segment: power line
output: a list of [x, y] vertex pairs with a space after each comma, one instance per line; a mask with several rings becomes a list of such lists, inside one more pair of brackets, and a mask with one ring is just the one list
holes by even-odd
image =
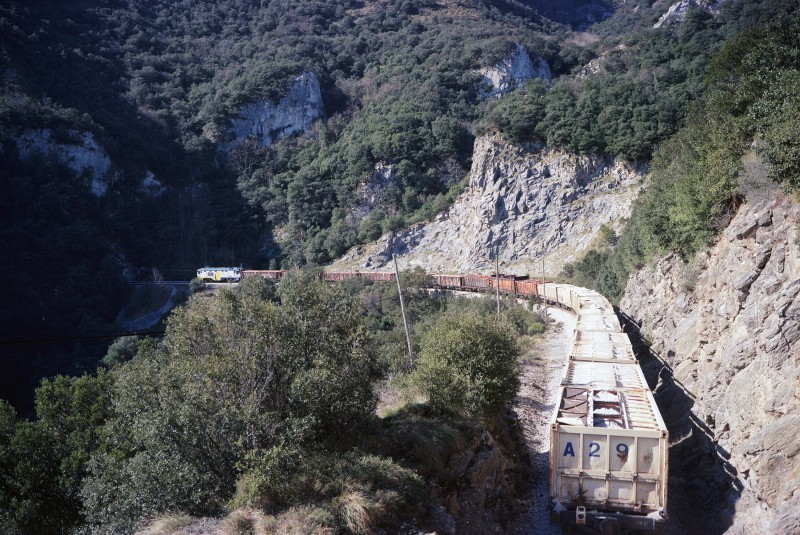
[[156, 331], [147, 331], [123, 333], [119, 333], [104, 335], [77, 336], [49, 338], [16, 339], [6, 340], [0, 339], [0, 345], [20, 345], [46, 343], [61, 343], [77, 341], [106, 339], [123, 337], [156, 335], [165, 334], [166, 330], [160, 330]]

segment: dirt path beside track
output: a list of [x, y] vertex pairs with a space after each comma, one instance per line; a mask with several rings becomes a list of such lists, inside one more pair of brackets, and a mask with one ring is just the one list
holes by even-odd
[[531, 481], [527, 494], [523, 497], [521, 506], [525, 510], [508, 532], [517, 535], [538, 535], [561, 534], [560, 527], [549, 525], [549, 485], [548, 476], [550, 443], [549, 424], [556, 400], [557, 387], [560, 383], [575, 328], [576, 315], [557, 308], [548, 309], [550, 320], [555, 323], [529, 353], [523, 366], [522, 384], [515, 401], [514, 407], [522, 426], [531, 461]]

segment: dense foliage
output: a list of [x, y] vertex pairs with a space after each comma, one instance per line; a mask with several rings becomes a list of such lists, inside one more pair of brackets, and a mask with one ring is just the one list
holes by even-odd
[[769, 174], [775, 182], [791, 189], [800, 187], [800, 169], [797, 165], [800, 143], [796, 121], [800, 99], [797, 82], [800, 78], [800, 20], [796, 14], [781, 21], [743, 32], [726, 44], [712, 60], [707, 71], [705, 96], [691, 111], [683, 128], [659, 147], [654, 156], [649, 188], [636, 202], [632, 216], [613, 251], [591, 251], [580, 261], [568, 267], [567, 273], [574, 281], [596, 288], [616, 300], [622, 295], [629, 274], [655, 253], [675, 250], [686, 259], [706, 246], [728, 222], [742, 201], [758, 194], [764, 182], [745, 168], [745, 160], [759, 158], [768, 164]]
[[458, 316], [446, 315], [425, 335], [416, 372], [416, 380], [434, 408], [473, 415], [479, 415], [496, 411], [513, 400], [519, 387], [519, 370], [517, 360], [522, 354], [510, 325], [497, 322], [487, 322], [486, 317], [474, 313]]
[[[321, 262], [341, 253], [348, 246], [371, 237], [348, 212], [358, 202], [355, 191], [379, 161], [394, 165], [396, 181], [374, 217], [387, 228], [430, 214], [430, 209], [418, 210], [465, 177], [473, 141], [467, 125], [479, 115], [476, 68], [493, 63], [517, 42], [547, 55], [545, 25], [532, 12], [513, 2], [461, 2], [458, 7], [424, 0], [370, 3], [278, 0], [258, 3], [241, 0], [104, 4], [95, 7], [12, 4], [0, 11], [5, 36], [0, 61], [15, 74], [6, 81], [0, 112], [10, 125], [30, 127], [60, 125], [93, 131], [132, 185], [149, 170], [171, 189], [170, 194], [188, 195], [198, 181], [238, 197], [234, 183], [258, 215], [259, 226], [247, 230], [263, 239], [280, 227], [281, 247], [262, 252], [231, 240], [230, 226], [242, 226], [200, 202], [158, 216], [155, 223], [167, 227], [180, 223], [176, 216], [190, 219], [192, 226], [179, 235], [165, 235], [156, 247], [186, 250], [190, 254], [169, 259], [176, 263], [218, 261], [227, 247], [236, 246], [237, 261], [266, 262], [272, 259], [290, 265]], [[300, 72], [315, 72], [321, 80], [327, 120], [303, 140], [287, 140], [272, 147], [241, 146], [220, 170], [216, 144], [225, 140], [228, 125], [242, 105], [259, 100], [279, 100]]]
[[[728, 38], [746, 27], [776, 17], [787, 6], [785, 1], [773, 1], [760, 3], [726, 2], [716, 18], [700, 7], [692, 7], [679, 25], [668, 23], [657, 29], [652, 28], [652, 19], [659, 11], [645, 6], [635, 19], [623, 13], [591, 28], [603, 38], [580, 49], [566, 46], [560, 51], [563, 58], [578, 55], [582, 61], [576, 64], [571, 74], [555, 81], [550, 89], [539, 82], [533, 82], [526, 89], [503, 100], [488, 116], [489, 124], [498, 129], [512, 142], [539, 140], [556, 147], [564, 147], [576, 152], [605, 153], [629, 160], [649, 159], [657, 145], [677, 132], [683, 125], [691, 102], [703, 96], [705, 71], [709, 60]], [[737, 92], [750, 85], [736, 78]]]
[[[324, 283], [316, 272], [290, 272], [278, 288], [262, 278], [250, 279], [215, 296], [201, 291], [170, 317], [165, 339], [120, 340], [111, 345], [105, 363], [111, 369], [74, 379], [63, 376], [43, 383], [36, 392], [36, 420], [20, 421], [7, 403], [0, 403], [0, 466], [7, 475], [0, 486], [0, 525], [5, 533], [65, 533], [82, 526], [96, 533], [129, 533], [148, 519], [177, 509], [191, 515], [217, 515], [238, 507], [259, 509], [279, 526], [293, 508], [316, 503], [316, 520], [329, 529], [344, 527], [360, 532], [411, 511], [424, 500], [423, 478], [435, 473], [461, 441], [462, 431], [476, 425], [453, 414], [493, 416], [514, 397], [517, 386], [518, 333], [531, 330], [537, 319], [513, 303], [503, 303], [503, 323], [497, 324], [485, 304], [468, 303], [423, 291], [428, 277], [420, 272], [404, 274], [408, 312], [414, 323], [414, 346], [420, 357], [418, 372], [410, 370], [398, 314], [396, 285], [354, 281], [344, 285]], [[376, 385], [399, 375], [410, 392], [425, 392], [430, 404], [407, 407], [384, 418], [376, 417]], [[442, 397], [425, 378], [432, 362], [438, 373], [465, 387], [462, 398]], [[352, 508], [368, 510], [368, 522], [351, 512]]]

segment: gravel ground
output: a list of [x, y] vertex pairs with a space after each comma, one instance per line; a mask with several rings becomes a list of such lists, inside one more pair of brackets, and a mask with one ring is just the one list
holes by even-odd
[[576, 320], [575, 314], [556, 308], [548, 308], [549, 316], [556, 325], [550, 328], [543, 339], [532, 349], [523, 367], [522, 384], [514, 405], [522, 426], [531, 460], [532, 482], [527, 495], [523, 499], [522, 505], [526, 510], [519, 518], [508, 532], [516, 535], [540, 535], [561, 534], [560, 527], [549, 525], [549, 485], [548, 476], [550, 443], [549, 430], [549, 423], [556, 400], [556, 390], [562, 378], [564, 367], [573, 337]]

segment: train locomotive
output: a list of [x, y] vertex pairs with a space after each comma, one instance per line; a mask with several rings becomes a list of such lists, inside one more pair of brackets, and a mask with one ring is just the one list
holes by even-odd
[[242, 269], [239, 267], [204, 267], [197, 270], [197, 278], [204, 282], [225, 282], [229, 283], [240, 282], [242, 279]]

